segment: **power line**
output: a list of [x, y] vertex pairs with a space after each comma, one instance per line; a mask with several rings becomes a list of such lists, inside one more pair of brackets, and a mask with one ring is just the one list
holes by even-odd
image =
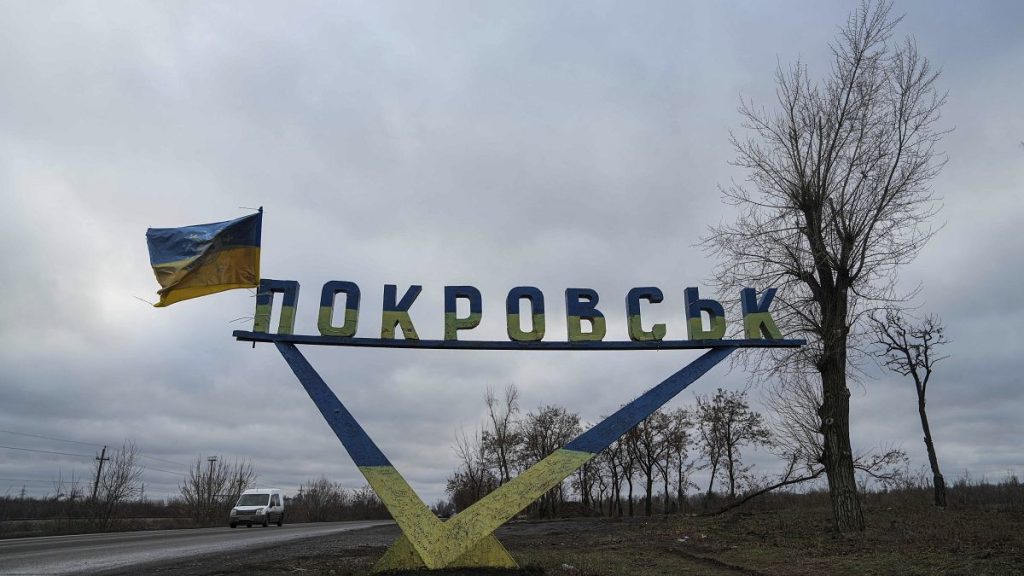
[[74, 453], [70, 453], [54, 451], [42, 450], [26, 448], [8, 446], [0, 445], [0, 448], [23, 451], [32, 452], [52, 454], [62, 455], [94, 459], [94, 455], [86, 455]]
[[163, 472], [167, 473], [182, 476], [180, 475], [184, 475], [184, 473], [161, 469], [150, 466], [145, 466], [144, 469], [145, 471], [151, 470]]
[[35, 434], [19, 432], [7, 430], [0, 430], [0, 433], [4, 433], [22, 436], [32, 437], [56, 441], [91, 446], [102, 446], [98, 444], [65, 439], [46, 436]]
[[[30, 452], [51, 454], [71, 456], [86, 458], [96, 458], [92, 455], [88, 455], [35, 449], [0, 445], [0, 448]], [[182, 475], [185, 473], [178, 471], [172, 471], [154, 467], [152, 466], [144, 466], [144, 470], [152, 470], [177, 475]], [[104, 457], [104, 461], [110, 459]]]
[[[0, 430], [0, 433], [3, 433], [49, 440], [76, 444], [90, 446], [104, 446], [100, 444], [79, 441], [42, 435], [37, 434], [20, 432], [8, 430]], [[187, 465], [172, 461], [140, 453], [137, 453], [138, 456], [176, 466], [187, 467]], [[121, 450], [114, 449], [113, 452], [120, 452]], [[20, 448], [11, 448], [15, 450]], [[66, 453], [58, 453], [61, 454], [68, 454]]]
[[183, 467], [188, 467], [188, 466], [180, 463], [167, 460], [139, 453], [138, 455], [143, 458], [151, 459], [156, 461]]

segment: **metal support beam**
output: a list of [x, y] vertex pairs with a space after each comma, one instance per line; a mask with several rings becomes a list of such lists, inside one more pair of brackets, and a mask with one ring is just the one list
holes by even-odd
[[374, 571], [422, 567], [437, 569], [452, 567], [516, 567], [514, 560], [494, 537], [493, 532], [548, 490], [555, 486], [625, 433], [662, 406], [728, 356], [737, 346], [716, 346], [560, 449], [448, 521], [443, 523], [415, 493], [293, 343], [279, 340], [274, 343], [357, 466], [399, 525], [403, 534], [375, 567]]

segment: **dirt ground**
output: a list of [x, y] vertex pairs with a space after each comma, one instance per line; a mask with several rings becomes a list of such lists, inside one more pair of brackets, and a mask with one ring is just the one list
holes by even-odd
[[[926, 506], [865, 508], [869, 529], [857, 536], [841, 536], [832, 531], [828, 507], [740, 511], [715, 517], [677, 515], [620, 519], [590, 519], [512, 523], [496, 533], [524, 569], [517, 571], [447, 571], [443, 574], [541, 574], [570, 576], [611, 575], [798, 575], [892, 575], [1007, 576], [1024, 574], [1024, 515], [1018, 510], [993, 509], [939, 510]], [[366, 574], [398, 534], [397, 526], [387, 526], [268, 548], [259, 552], [194, 558], [168, 565], [148, 567], [146, 573], [203, 576], [261, 573], [269, 574], [352, 576]]]

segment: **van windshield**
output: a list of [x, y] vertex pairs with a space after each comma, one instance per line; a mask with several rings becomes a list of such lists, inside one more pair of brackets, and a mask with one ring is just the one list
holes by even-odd
[[263, 506], [268, 504], [270, 495], [268, 494], [243, 494], [236, 505], [239, 506]]

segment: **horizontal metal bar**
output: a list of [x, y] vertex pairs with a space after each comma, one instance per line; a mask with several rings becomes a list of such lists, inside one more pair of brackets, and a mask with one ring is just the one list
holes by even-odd
[[552, 350], [556, 351], [577, 350], [651, 350], [702, 349], [728, 347], [737, 348], [794, 348], [806, 344], [806, 340], [798, 339], [766, 340], [762, 339], [684, 340], [650, 341], [639, 342], [629, 341], [585, 342], [550, 341], [528, 342], [504, 341], [420, 340], [331, 337], [327, 336], [282, 334], [244, 331], [234, 331], [233, 336], [240, 341], [284, 343], [312, 345], [370, 347], [417, 349], [488, 350]]

